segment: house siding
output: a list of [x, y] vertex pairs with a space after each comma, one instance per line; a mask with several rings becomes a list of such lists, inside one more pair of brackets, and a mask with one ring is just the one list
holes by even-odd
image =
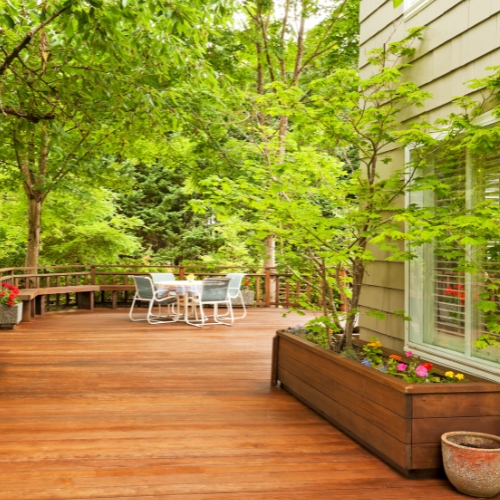
[[[417, 43], [415, 55], [408, 61], [413, 65], [405, 70], [404, 77], [431, 93], [433, 97], [426, 101], [424, 107], [407, 109], [402, 116], [403, 123], [414, 120], [424, 113], [430, 121], [443, 117], [456, 110], [451, 101], [455, 96], [466, 95], [473, 97], [478, 94], [468, 88], [466, 82], [492, 73], [485, 70], [489, 66], [498, 65], [500, 60], [500, 0], [435, 0], [409, 19], [405, 20], [403, 5], [394, 10], [392, 0], [361, 0], [360, 19], [361, 25], [359, 66], [362, 77], [368, 77], [373, 70], [367, 62], [367, 52], [384, 44], [401, 39], [410, 27], [425, 26], [423, 41]], [[374, 336], [381, 339], [387, 347], [401, 350], [404, 344], [404, 319], [393, 312], [404, 310], [405, 282], [404, 264], [400, 262], [386, 262], [382, 252], [373, 249], [376, 260], [368, 265], [360, 305], [361, 312], [366, 314], [371, 308], [385, 312], [385, 318], [377, 318], [364, 314], [360, 314], [360, 336], [364, 340]], [[393, 170], [402, 168], [404, 161], [404, 151], [393, 149], [385, 154], [394, 160], [385, 167], [380, 177], [386, 177]]]

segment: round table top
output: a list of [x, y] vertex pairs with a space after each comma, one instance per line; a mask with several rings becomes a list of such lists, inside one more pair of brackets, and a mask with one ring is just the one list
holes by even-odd
[[199, 280], [195, 281], [183, 280], [179, 280], [177, 281], [159, 281], [154, 283], [156, 287], [161, 288], [166, 288], [176, 292], [180, 294], [184, 294], [188, 292], [195, 293], [199, 292], [203, 286], [203, 281]]

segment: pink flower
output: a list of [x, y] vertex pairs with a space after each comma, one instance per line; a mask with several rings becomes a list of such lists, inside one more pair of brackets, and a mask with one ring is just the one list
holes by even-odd
[[415, 370], [417, 375], [421, 377], [426, 377], [428, 373], [428, 371], [426, 367], [422, 365], [419, 365]]
[[405, 355], [408, 357], [411, 357], [413, 355], [412, 351], [408, 351], [406, 353], [405, 351]]
[[405, 371], [407, 367], [408, 366], [404, 363], [399, 363], [397, 366], [397, 370], [401, 372]]

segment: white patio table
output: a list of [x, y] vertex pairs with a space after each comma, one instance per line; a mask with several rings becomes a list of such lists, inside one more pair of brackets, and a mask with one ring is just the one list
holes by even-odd
[[186, 321], [188, 313], [187, 300], [187, 293], [201, 294], [203, 287], [203, 281], [177, 280], [179, 281], [160, 281], [155, 283], [155, 287], [158, 289], [165, 289], [171, 292], [175, 292], [177, 296], [177, 304], [178, 316], [177, 321]]

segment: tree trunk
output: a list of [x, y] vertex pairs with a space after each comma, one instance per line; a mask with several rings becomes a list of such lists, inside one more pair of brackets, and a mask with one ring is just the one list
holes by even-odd
[[352, 337], [356, 315], [359, 307], [359, 303], [365, 271], [363, 260], [356, 258], [353, 263], [352, 268], [352, 296], [348, 307], [344, 333], [340, 341], [337, 345], [336, 349], [339, 353], [343, 348], [352, 348]]
[[361, 260], [356, 258], [353, 267], [353, 282], [351, 303], [349, 310], [349, 314], [346, 321], [345, 340], [345, 345], [348, 349], [352, 347], [352, 337], [356, 314], [358, 310], [364, 275], [364, 264]]
[[47, 194], [45, 187], [50, 140], [46, 127], [41, 126], [39, 139], [37, 142], [35, 125], [31, 125], [27, 130], [21, 130], [18, 123], [13, 126], [13, 146], [16, 154], [17, 164], [23, 179], [23, 185], [28, 201], [28, 236], [25, 263], [25, 267], [36, 268], [25, 271], [29, 273], [37, 271], [41, 243], [41, 224], [42, 206]]
[[29, 204], [28, 215], [28, 237], [26, 254], [25, 267], [38, 267], [38, 262], [41, 240], [41, 225], [42, 203], [42, 196], [36, 196], [32, 197], [30, 196], [28, 200]]
[[270, 235], [265, 238], [266, 255], [264, 259], [264, 268], [270, 268], [268, 267], [274, 268], [276, 264], [275, 255], [275, 240], [274, 235]]
[[[266, 268], [271, 268], [271, 275], [276, 273], [275, 265], [276, 267], [275, 248], [275, 239], [274, 235], [268, 235], [265, 239], [265, 257], [263, 262], [264, 272], [265, 274]], [[276, 278], [271, 278], [270, 283], [270, 298], [271, 302], [276, 302]]]

